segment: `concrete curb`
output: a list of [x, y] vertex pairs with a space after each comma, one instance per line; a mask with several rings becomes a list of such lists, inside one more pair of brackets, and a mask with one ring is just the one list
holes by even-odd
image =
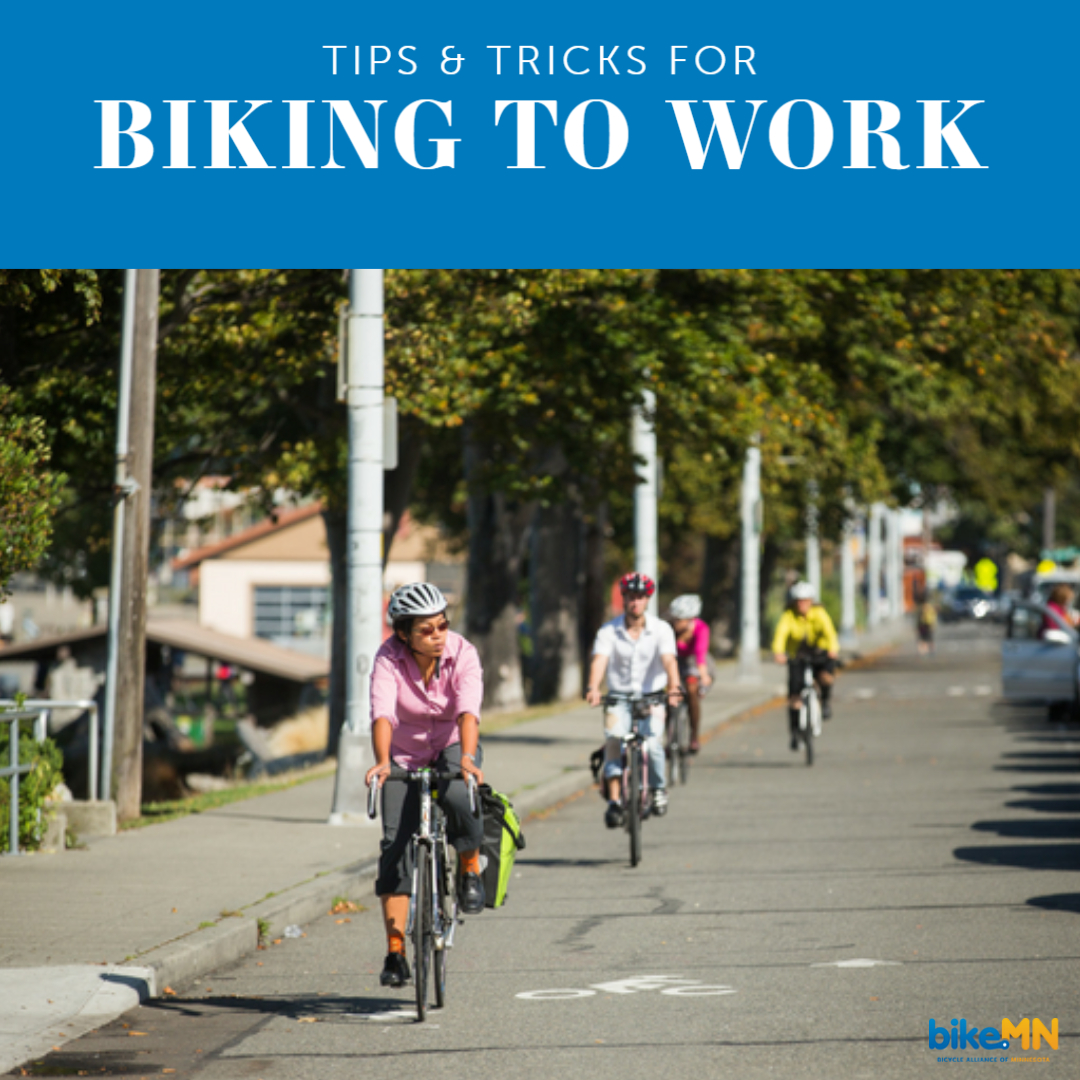
[[[201, 929], [135, 957], [130, 961], [150, 968], [154, 974], [149, 996], [159, 997], [168, 989], [183, 987], [217, 968], [241, 959], [257, 950], [261, 937], [271, 940], [281, 936], [287, 926], [308, 923], [326, 913], [336, 897], [343, 897], [365, 906], [370, 905], [371, 897], [369, 881], [374, 878], [378, 860], [368, 859], [321, 875], [314, 879], [297, 885], [284, 892], [249, 905], [238, 916], [226, 916], [213, 926]], [[260, 935], [260, 922], [265, 933]]]

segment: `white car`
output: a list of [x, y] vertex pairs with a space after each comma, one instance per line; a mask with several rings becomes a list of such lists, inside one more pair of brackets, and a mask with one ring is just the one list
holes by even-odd
[[1075, 714], [1080, 700], [1080, 635], [1058, 612], [1032, 600], [1016, 601], [1009, 616], [1005, 638], [1002, 644], [1002, 673], [1003, 695], [1006, 700], [1048, 703], [1053, 712], [1066, 709]]

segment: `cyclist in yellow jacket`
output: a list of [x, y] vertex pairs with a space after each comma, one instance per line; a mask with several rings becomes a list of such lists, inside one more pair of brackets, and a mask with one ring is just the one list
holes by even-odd
[[777, 663], [789, 665], [789, 719], [791, 730], [791, 748], [796, 751], [799, 745], [797, 733], [800, 698], [804, 682], [806, 664], [812, 665], [813, 677], [819, 688], [824, 720], [831, 717], [831, 694], [839, 648], [839, 640], [833, 623], [825, 608], [817, 604], [813, 586], [800, 580], [789, 591], [790, 605], [778, 621], [771, 648]]

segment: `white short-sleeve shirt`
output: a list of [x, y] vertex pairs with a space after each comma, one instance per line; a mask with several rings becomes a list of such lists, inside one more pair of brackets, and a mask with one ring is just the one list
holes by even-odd
[[664, 688], [668, 679], [660, 657], [676, 655], [676, 641], [673, 628], [666, 622], [647, 613], [644, 626], [636, 641], [626, 631], [624, 615], [620, 615], [606, 623], [598, 630], [592, 654], [608, 656], [607, 679], [612, 692], [633, 694], [648, 693]]

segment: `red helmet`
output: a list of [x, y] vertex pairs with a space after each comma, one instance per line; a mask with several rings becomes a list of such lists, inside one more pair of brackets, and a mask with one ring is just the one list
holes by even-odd
[[655, 584], [651, 578], [644, 574], [637, 572], [632, 572], [621, 577], [619, 585], [623, 597], [631, 593], [643, 594], [647, 597], [652, 597], [655, 591]]

